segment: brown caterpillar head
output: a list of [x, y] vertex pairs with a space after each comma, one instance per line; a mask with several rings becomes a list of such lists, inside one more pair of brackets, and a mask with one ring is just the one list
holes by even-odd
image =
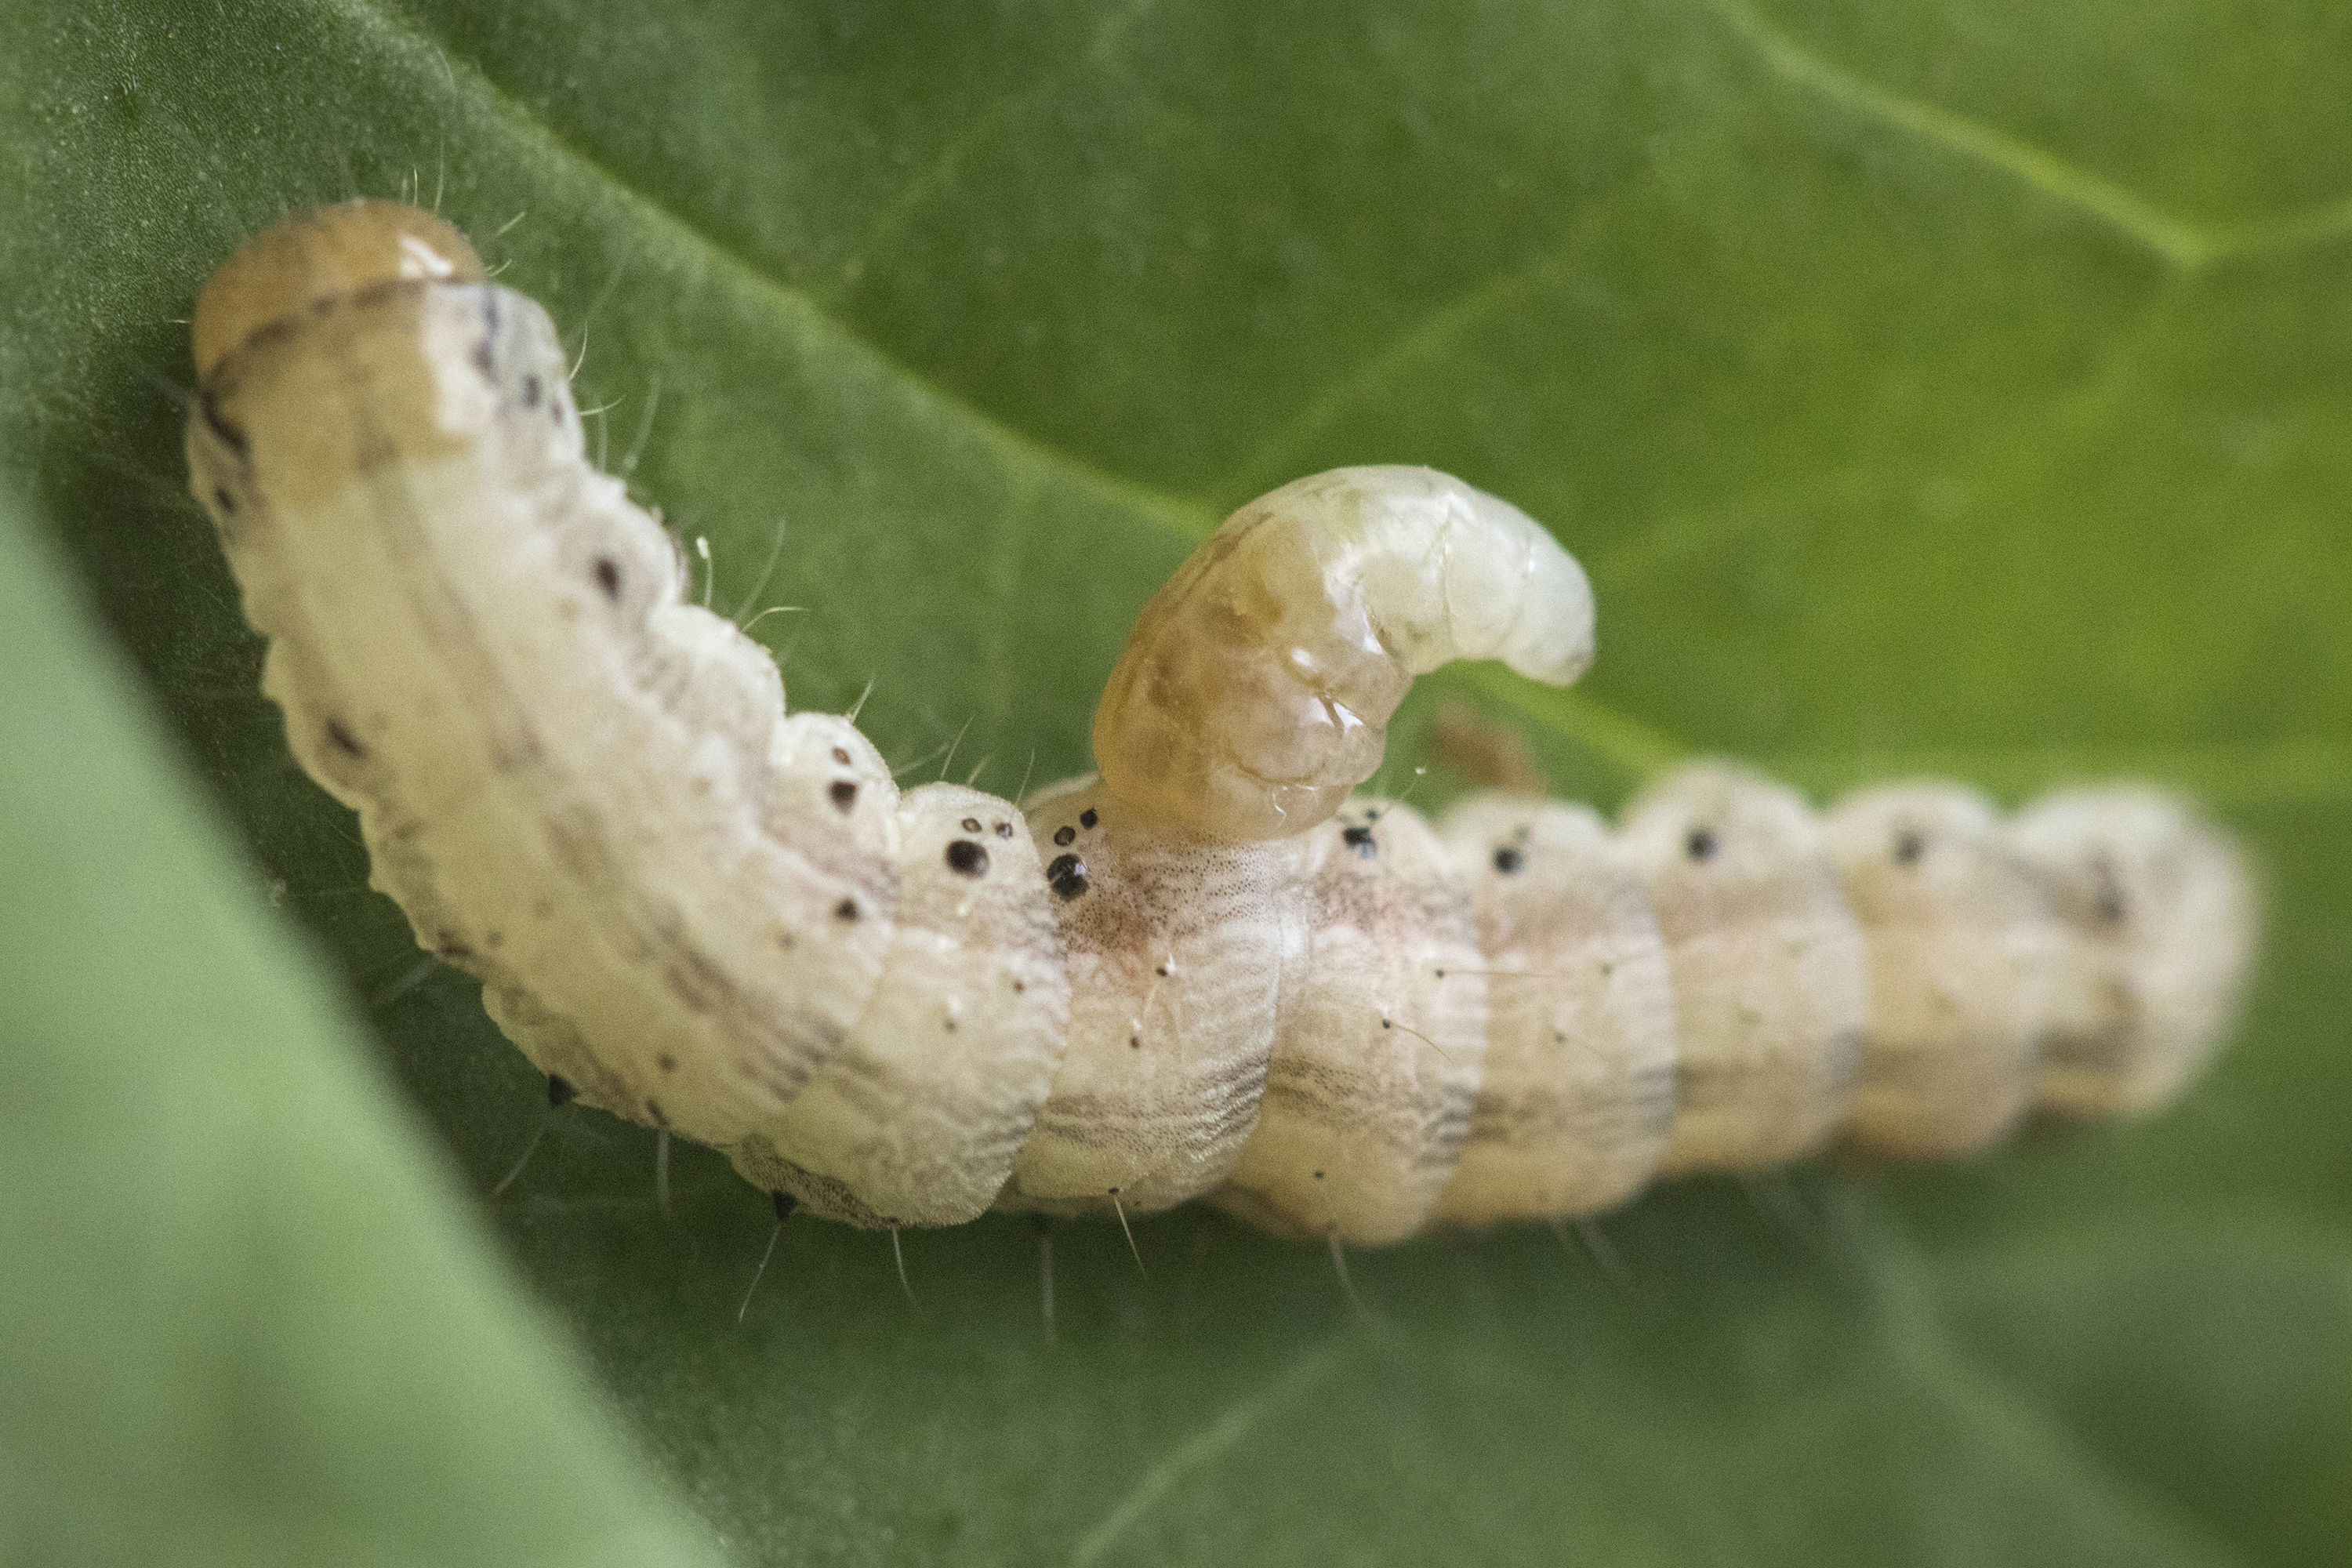
[[1415, 676], [1455, 658], [1499, 658], [1530, 678], [1563, 685], [1581, 674], [1592, 653], [1592, 599], [1582, 569], [1540, 526], [1511, 505], [1425, 468], [1343, 468], [1293, 482], [1231, 516], [1146, 606], [1108, 680], [1094, 721], [1093, 747], [1107, 788], [1144, 820], [1215, 839], [1258, 840], [1292, 837], [1322, 823], [1381, 763], [1387, 722]]
[[254, 332], [325, 299], [396, 280], [486, 281], [486, 272], [471, 246], [458, 230], [440, 217], [404, 205], [362, 198], [295, 213], [247, 241], [215, 273], [201, 294], [192, 322], [194, 355], [199, 382], [207, 379], [217, 363]]

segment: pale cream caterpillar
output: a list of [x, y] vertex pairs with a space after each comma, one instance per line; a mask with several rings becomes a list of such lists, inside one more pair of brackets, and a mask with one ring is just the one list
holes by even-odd
[[196, 312], [190, 468], [268, 648], [264, 679], [303, 767], [360, 816], [374, 872], [427, 949], [481, 980], [489, 1012], [562, 1094], [718, 1148], [781, 1202], [868, 1227], [960, 1224], [990, 1208], [1131, 1215], [1203, 1197], [1281, 1233], [1375, 1245], [1438, 1226], [1593, 1215], [1675, 1171], [1750, 1171], [1836, 1144], [1891, 1157], [1950, 1157], [1986, 1146], [2029, 1113], [2080, 1119], [2142, 1110], [2174, 1094], [2222, 1038], [2254, 946], [2254, 898], [2230, 840], [2175, 797], [2137, 785], [2061, 793], [2005, 821], [1976, 794], [1945, 784], [1864, 791], [1818, 816], [1795, 794], [1734, 767], [1705, 763], [1655, 783], [1612, 829], [1588, 808], [1487, 792], [1427, 823], [1405, 805], [1349, 797], [1380, 764], [1386, 723], [1415, 675], [1454, 658], [1498, 658], [1537, 680], [1571, 681], [1591, 658], [1592, 601], [1577, 563], [1517, 509], [1426, 468], [1349, 468], [1299, 480], [1241, 509], [1147, 605], [1095, 715], [1097, 773], [1043, 789], [1025, 806], [944, 784], [904, 791], [848, 719], [788, 711], [773, 659], [730, 622], [686, 602], [681, 558], [663, 528], [588, 463], [555, 330], [536, 303], [488, 282], [462, 236], [413, 208], [359, 202], [296, 215], [242, 247], [206, 287]]

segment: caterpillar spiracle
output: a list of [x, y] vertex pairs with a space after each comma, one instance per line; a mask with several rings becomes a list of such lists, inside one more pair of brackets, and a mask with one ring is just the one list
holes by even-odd
[[1595, 1214], [1673, 1172], [1755, 1170], [1838, 1143], [1892, 1157], [1950, 1158], [1987, 1146], [2028, 1114], [2079, 1119], [2139, 1110], [2172, 1097], [2223, 1037], [2254, 947], [2255, 899], [2231, 842], [2180, 800], [2144, 785], [2064, 791], [2003, 820], [1979, 794], [1945, 783], [1864, 790], [1818, 817], [1794, 792], [1731, 765], [1702, 763], [1654, 784], [1612, 828], [1586, 806], [1486, 792], [1428, 822], [1405, 805], [1350, 796], [1381, 763], [1386, 723], [1415, 676], [1454, 658], [1495, 658], [1539, 681], [1572, 681], [1592, 655], [1592, 599], [1576, 562], [1519, 510], [1427, 468], [1346, 468], [1286, 484], [1227, 520], [1145, 608], [1094, 717], [1097, 772], [1015, 803], [944, 783], [904, 791], [848, 718], [788, 710], [773, 658], [730, 622], [692, 605], [671, 537], [588, 461], [554, 327], [531, 300], [489, 283], [461, 235], [413, 208], [362, 201], [298, 214], [246, 244], [205, 287], [193, 323], [200, 390], [186, 432], [194, 491], [216, 524], [300, 764], [361, 818], [376, 886], [401, 904], [422, 946], [480, 980], [489, 1013], [561, 1094], [717, 1148], [780, 1203], [863, 1226], [953, 1226], [991, 1209], [1133, 1215], [1202, 1197], [1279, 1233], [1379, 1245], [1438, 1226]]

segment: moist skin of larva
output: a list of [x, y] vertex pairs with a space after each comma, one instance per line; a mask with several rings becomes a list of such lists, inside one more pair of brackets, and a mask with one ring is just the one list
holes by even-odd
[[1653, 784], [1612, 835], [1588, 808], [1491, 793], [1456, 803], [1434, 830], [1406, 805], [1348, 797], [1380, 763], [1384, 726], [1413, 676], [1454, 658], [1497, 658], [1538, 679], [1572, 680], [1591, 657], [1592, 600], [1576, 562], [1517, 509], [1427, 468], [1344, 468], [1289, 484], [1236, 512], [1147, 606], [1095, 714], [1101, 770], [1013, 804], [951, 784], [898, 792], [876, 748], [843, 716], [787, 712], [774, 661], [731, 624], [686, 602], [680, 552], [656, 521], [588, 464], [554, 327], [530, 300], [491, 284], [457, 231], [413, 208], [359, 201], [293, 216], [242, 248], [207, 286], [194, 318], [200, 393], [187, 428], [192, 477], [268, 647], [264, 680], [304, 769], [359, 815], [373, 872], [426, 948], [482, 981], [488, 1011], [540, 1068], [587, 1103], [724, 1150], [749, 1178], [813, 1213], [870, 1227], [957, 1224], [992, 1206], [1057, 1215], [1144, 1213], [1202, 1196], [1283, 1234], [1379, 1245], [1431, 1228], [1601, 1213], [1664, 1173], [1758, 1169], [1837, 1142], [1881, 1157], [1946, 1157], [1985, 1146], [2024, 1115], [2072, 1121], [2145, 1110], [2177, 1094], [2225, 1036], [2255, 949], [2256, 899], [2230, 839], [2179, 799], [2141, 784], [2057, 793], [2006, 821], [1958, 785], [1865, 791], [1819, 821], [1795, 794], [1725, 763], [1700, 763]]

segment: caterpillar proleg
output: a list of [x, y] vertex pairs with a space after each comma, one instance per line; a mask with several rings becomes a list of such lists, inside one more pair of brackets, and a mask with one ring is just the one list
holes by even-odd
[[688, 603], [678, 553], [660, 525], [587, 461], [555, 330], [530, 299], [488, 283], [462, 236], [411, 208], [359, 201], [293, 216], [243, 247], [207, 285], [194, 319], [200, 391], [186, 433], [194, 490], [216, 524], [301, 765], [361, 818], [376, 886], [400, 903], [423, 946], [481, 980], [488, 1010], [536, 1066], [594, 1107], [722, 1149], [750, 1179], [813, 1213], [871, 1227], [960, 1224], [990, 1208], [1134, 1215], [1202, 1197], [1284, 1234], [1379, 1245], [1438, 1226], [1591, 1215], [1683, 1169], [1754, 1170], [1840, 1142], [1883, 1156], [1948, 1157], [1983, 1147], [2032, 1112], [2079, 1119], [2142, 1110], [2175, 1094], [2225, 1036], [2255, 944], [2252, 884], [2230, 840], [2181, 801], [2146, 785], [2063, 792], [2007, 820], [1958, 785], [1864, 791], [1818, 816], [1796, 794], [1731, 765], [1705, 763], [1653, 783], [1613, 831], [1588, 808], [1487, 792], [1430, 825], [1405, 805], [1349, 795], [1380, 764], [1385, 723], [1414, 676], [1452, 658], [1498, 658], [1536, 679], [1572, 681], [1592, 657], [1592, 596], [1576, 561], [1517, 508], [1428, 468], [1351, 468], [1301, 479], [1241, 509], [1146, 608], [1095, 714], [1099, 771], [1014, 803], [951, 784], [904, 791], [847, 718], [787, 711], [775, 662], [730, 622]]

